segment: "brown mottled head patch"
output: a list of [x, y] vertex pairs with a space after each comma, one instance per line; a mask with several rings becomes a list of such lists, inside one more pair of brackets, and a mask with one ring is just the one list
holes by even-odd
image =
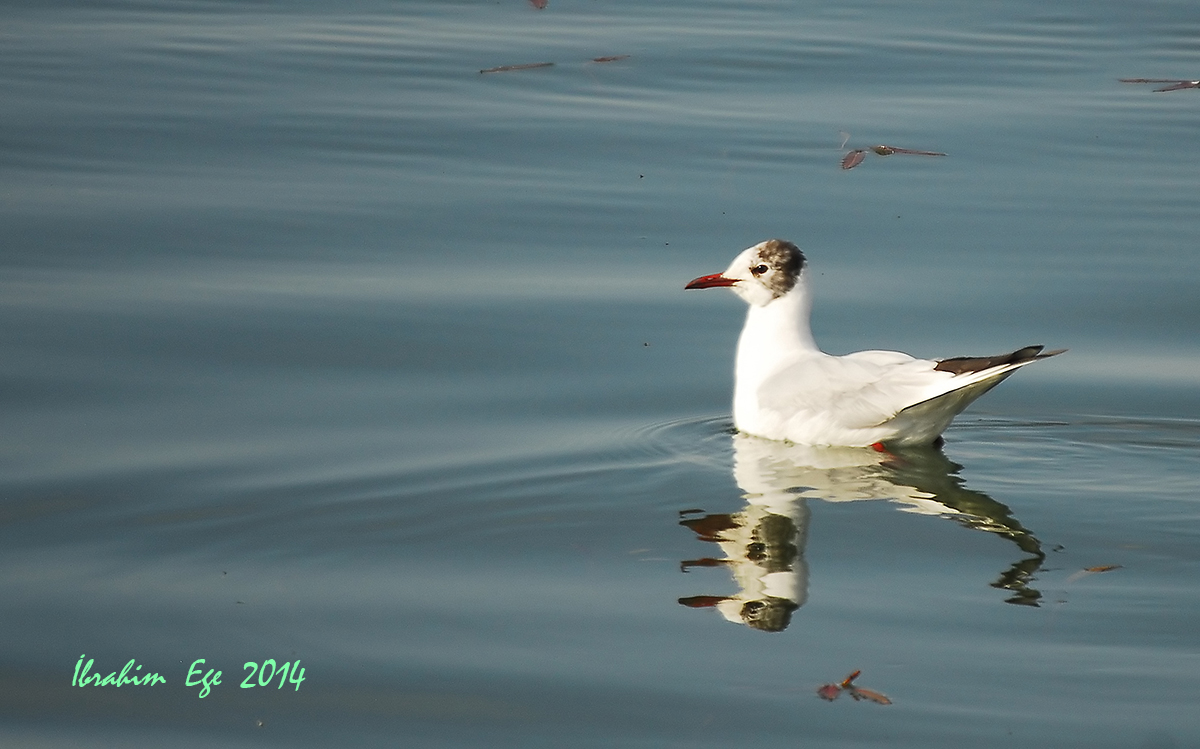
[[788, 293], [794, 287], [806, 261], [804, 255], [796, 245], [785, 240], [774, 239], [764, 242], [756, 255], [773, 273], [753, 273], [761, 278], [764, 285], [773, 292], [776, 298]]

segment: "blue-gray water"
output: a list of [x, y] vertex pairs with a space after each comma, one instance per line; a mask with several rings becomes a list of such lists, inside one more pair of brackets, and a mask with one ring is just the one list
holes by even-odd
[[[5, 3], [0, 31], [0, 670], [0, 743], [15, 746], [607, 746], [1184, 747], [1200, 742], [1200, 339], [1199, 90], [1158, 93], [1118, 77], [1191, 78], [1200, 74], [1200, 5], [1184, 2], [646, 2], [586, 0], [467, 2], [245, 3], [136, 1]], [[729, 293], [682, 291], [687, 279], [721, 270], [739, 249], [776, 235], [803, 246], [814, 270], [816, 337], [831, 352], [890, 347], [923, 356], [991, 354], [1038, 342], [1072, 351], [1021, 372], [975, 405], [948, 432], [944, 451], [891, 458], [817, 454], [732, 437], [728, 418], [733, 347], [744, 309]], [[166, 684], [72, 687], [81, 653], [105, 676], [132, 659]], [[241, 688], [247, 661], [302, 665], [301, 686]], [[818, 699], [817, 688], [861, 669], [857, 684], [887, 694], [893, 704]], [[880, 144], [948, 153], [948, 157], [875, 156], [842, 171], [844, 150]], [[199, 658], [224, 675], [203, 700], [186, 675]], [[538, 62], [555, 66], [484, 74], [481, 69]]]

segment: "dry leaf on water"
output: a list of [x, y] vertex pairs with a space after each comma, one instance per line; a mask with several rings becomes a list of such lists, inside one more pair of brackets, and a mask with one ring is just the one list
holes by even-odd
[[841, 163], [841, 168], [846, 170], [851, 169], [860, 164], [865, 158], [866, 151], [862, 149], [855, 149], [846, 154]]
[[1093, 574], [1108, 572], [1113, 570], [1120, 569], [1122, 565], [1103, 565], [1085, 568], [1074, 573], [1067, 578], [1063, 583], [1070, 583]]
[[827, 701], [833, 701], [845, 690], [855, 701], [866, 700], [885, 705], [892, 704], [891, 700], [885, 695], [880, 692], [871, 689], [855, 686], [852, 682], [861, 674], [861, 670], [856, 670], [849, 675], [839, 684], [826, 684], [817, 689], [818, 696]]
[[866, 699], [884, 705], [892, 704], [890, 699], [885, 695], [874, 690], [851, 686], [846, 689], [855, 700]]
[[[852, 169], [862, 163], [868, 151], [881, 156], [888, 156], [896, 154], [903, 154], [927, 156], [946, 156], [947, 153], [894, 147], [881, 144], [867, 148], [854, 149], [845, 154], [841, 162], [841, 169], [846, 170]], [[844, 139], [841, 147], [844, 147], [849, 138], [849, 134], [843, 132]]]

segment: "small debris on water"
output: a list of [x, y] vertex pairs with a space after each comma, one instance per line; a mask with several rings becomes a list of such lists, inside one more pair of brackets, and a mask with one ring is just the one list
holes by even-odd
[[479, 71], [482, 74], [513, 71], [540, 68], [554, 66], [554, 62], [541, 62], [537, 63], [532, 63], [512, 65], [505, 65], [487, 69], [483, 69]]

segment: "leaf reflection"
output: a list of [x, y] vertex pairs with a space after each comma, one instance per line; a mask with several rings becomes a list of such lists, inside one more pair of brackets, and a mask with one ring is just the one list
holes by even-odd
[[683, 511], [680, 524], [692, 530], [700, 541], [719, 545], [723, 557], [708, 556], [680, 562], [683, 573], [699, 567], [725, 567], [738, 585], [738, 592], [729, 596], [698, 595], [678, 599], [680, 604], [695, 608], [716, 608], [727, 620], [771, 633], [784, 630], [808, 596], [808, 568], [804, 556], [810, 520], [808, 498], [831, 502], [886, 500], [899, 504], [902, 511], [945, 518], [972, 529], [995, 534], [1012, 542], [1025, 555], [1001, 573], [991, 586], [1011, 592], [1005, 602], [1036, 607], [1043, 594], [1030, 586], [1046, 557], [1039, 540], [1013, 517], [1009, 508], [982, 493], [966, 488], [958, 472], [962, 467], [948, 459], [938, 448], [924, 448], [882, 453], [864, 448], [816, 448], [734, 435], [734, 474], [746, 505], [735, 513], [705, 514], [698, 510]]

